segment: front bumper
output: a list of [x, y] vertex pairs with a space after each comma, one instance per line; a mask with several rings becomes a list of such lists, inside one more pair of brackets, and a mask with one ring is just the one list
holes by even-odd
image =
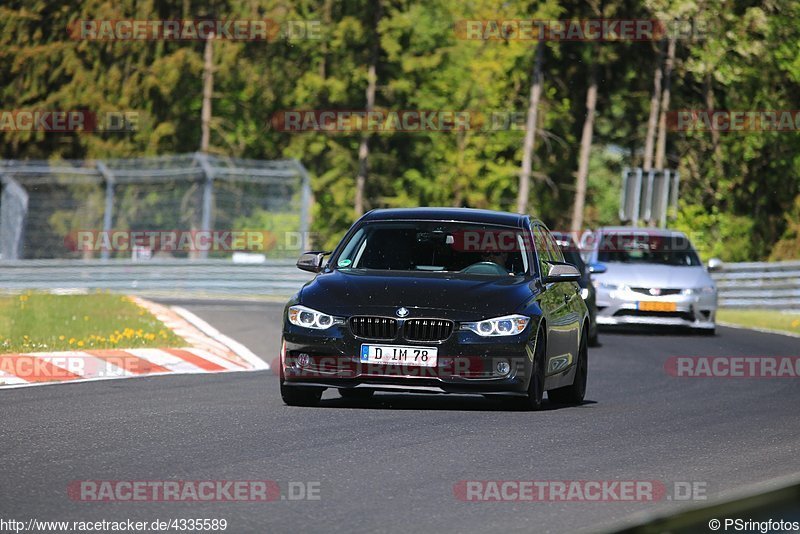
[[[717, 304], [717, 293], [694, 295], [685, 295], [681, 294], [658, 297], [646, 295], [629, 290], [613, 290], [597, 289], [597, 313], [596, 320], [599, 325], [652, 325], [677, 326], [701, 329], [714, 329]], [[668, 311], [662, 311], [642, 310], [648, 305], [639, 303], [661, 303], [672, 308]]]
[[[281, 359], [281, 374], [284, 385], [341, 388], [365, 388], [377, 390], [440, 393], [461, 393], [522, 395], [526, 393], [533, 345], [528, 338], [531, 325], [520, 335], [485, 339], [469, 331], [454, 331], [448, 339], [442, 342], [414, 342], [401, 339], [379, 341], [355, 338], [346, 325], [338, 325], [323, 331], [315, 332], [291, 325], [285, 325]], [[361, 344], [404, 345], [438, 348], [438, 358], [436, 367], [422, 367], [407, 365], [382, 365], [360, 363]], [[503, 361], [509, 364], [508, 373], [500, 373], [496, 365]]]

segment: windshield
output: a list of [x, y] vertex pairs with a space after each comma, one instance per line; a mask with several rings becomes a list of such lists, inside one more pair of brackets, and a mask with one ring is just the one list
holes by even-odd
[[352, 270], [356, 269], [390, 271], [461, 272], [459, 273], [500, 276], [522, 276], [529, 270], [524, 233], [519, 229], [477, 224], [430, 221], [369, 222], [355, 232], [344, 245], [338, 257], [332, 259], [334, 267], [340, 270]]
[[675, 266], [700, 266], [701, 262], [688, 239], [684, 236], [679, 234], [671, 235], [655, 235], [642, 232], [643, 233], [616, 233], [603, 235], [598, 252], [598, 262], [609, 262], [647, 264], [653, 264]]

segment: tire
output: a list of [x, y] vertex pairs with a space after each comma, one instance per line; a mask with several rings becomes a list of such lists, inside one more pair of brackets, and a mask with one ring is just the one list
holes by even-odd
[[588, 346], [591, 347], [597, 347], [600, 345], [599, 340], [598, 330], [599, 330], [597, 326], [595, 326], [595, 328], [594, 333], [589, 336], [588, 342]]
[[559, 404], [578, 405], [582, 403], [584, 399], [586, 390], [588, 374], [588, 359], [587, 336], [582, 334], [579, 350], [579, 355], [574, 379], [572, 385], [549, 391], [548, 396], [549, 400]]
[[282, 399], [287, 406], [305, 406], [309, 407], [318, 405], [322, 395], [324, 388], [306, 387], [295, 387], [282, 384], [280, 385]]
[[546, 338], [541, 328], [537, 335], [534, 355], [534, 359], [531, 370], [531, 375], [526, 395], [525, 397], [511, 399], [512, 404], [515, 408], [526, 411], [537, 411], [542, 408], [544, 392], [544, 385], [545, 377], [544, 362], [546, 358]]
[[339, 389], [338, 391], [341, 397], [347, 399], [367, 399], [372, 397], [375, 391], [370, 389], [364, 389], [360, 388], [358, 389]]
[[279, 369], [280, 391], [283, 402], [289, 406], [303, 406], [312, 407], [318, 405], [325, 388], [303, 387], [290, 386], [284, 383], [285, 378], [284, 375], [283, 363], [281, 360]]

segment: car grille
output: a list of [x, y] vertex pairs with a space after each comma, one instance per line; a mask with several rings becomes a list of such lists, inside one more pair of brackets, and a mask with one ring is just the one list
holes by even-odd
[[660, 293], [657, 295], [651, 295], [650, 290], [652, 288], [638, 287], [631, 287], [630, 289], [634, 292], [654, 296], [666, 296], [680, 294], [682, 291], [682, 289], [676, 288], [660, 288]]
[[350, 328], [355, 336], [360, 337], [374, 339], [395, 339], [397, 331], [397, 321], [391, 318], [367, 316], [358, 316], [350, 318]]
[[438, 319], [410, 319], [405, 322], [404, 331], [404, 337], [409, 340], [416, 341], [442, 341], [448, 338], [451, 334], [453, 330], [453, 322], [448, 320]]

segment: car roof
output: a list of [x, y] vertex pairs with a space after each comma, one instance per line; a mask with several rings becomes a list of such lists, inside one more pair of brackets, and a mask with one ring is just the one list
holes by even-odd
[[468, 222], [491, 224], [525, 228], [524, 222], [529, 216], [513, 213], [481, 209], [444, 207], [420, 207], [418, 208], [402, 208], [376, 209], [369, 212], [362, 217], [362, 221], [391, 220], [432, 220]]
[[661, 236], [677, 236], [686, 237], [683, 232], [677, 230], [649, 227], [619, 226], [608, 226], [606, 227], [602, 227], [598, 229], [598, 233], [647, 233], [648, 235]]

